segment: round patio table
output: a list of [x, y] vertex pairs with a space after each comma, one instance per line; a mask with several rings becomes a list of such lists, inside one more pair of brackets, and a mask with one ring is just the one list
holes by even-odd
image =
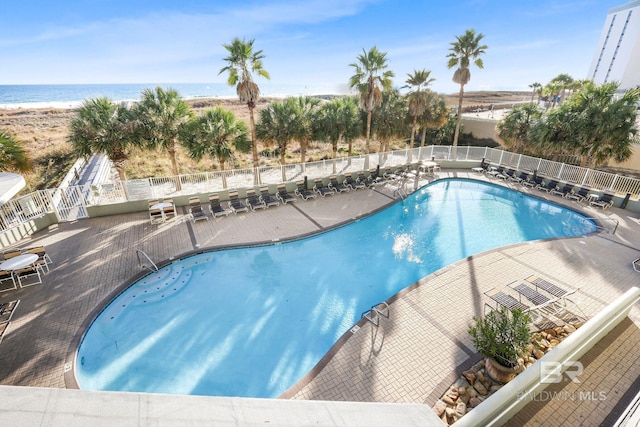
[[23, 254], [11, 258], [0, 263], [0, 270], [11, 271], [20, 269], [28, 266], [32, 264], [39, 259], [38, 255], [34, 254]]

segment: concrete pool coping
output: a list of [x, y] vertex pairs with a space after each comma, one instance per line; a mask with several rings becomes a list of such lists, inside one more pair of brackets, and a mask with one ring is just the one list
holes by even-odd
[[[176, 254], [215, 244], [235, 245], [244, 242], [269, 241], [273, 238], [310, 232], [390, 204], [391, 189], [382, 188], [375, 191], [353, 192], [309, 202], [298, 201], [299, 208], [283, 206], [265, 211], [193, 224], [182, 220], [155, 227], [148, 225], [147, 213], [92, 219], [58, 225], [25, 240], [18, 246], [26, 246], [36, 242], [47, 245], [54, 259], [53, 271], [45, 276], [45, 285], [0, 294], [1, 301], [19, 298], [23, 301], [0, 348], [0, 383], [5, 384], [53, 387], [65, 387], [63, 370], [71, 339], [80, 329], [80, 324], [114, 288], [114, 283], [123, 283], [139, 271], [132, 248], [141, 247], [155, 259], [167, 259]], [[584, 246], [579, 238], [519, 245], [483, 254], [456, 263], [423, 280], [444, 296], [436, 305], [425, 295], [422, 301], [400, 298], [394, 302], [393, 317], [379, 328], [379, 336], [384, 332], [386, 340], [381, 350], [372, 356], [370, 365], [357, 366], [352, 373], [333, 368], [339, 362], [348, 364], [345, 353], [351, 352], [358, 359], [357, 343], [365, 334], [356, 335], [327, 365], [327, 369], [295, 397], [328, 400], [327, 396], [334, 400], [360, 400], [428, 403], [441, 383], [445, 383], [455, 370], [471, 358], [459, 345], [452, 352], [444, 345], [440, 354], [422, 361], [434, 374], [434, 381], [424, 383], [425, 392], [416, 398], [413, 392], [399, 387], [384, 394], [390, 377], [394, 387], [403, 382], [414, 388], [415, 381], [423, 381], [417, 374], [412, 378], [395, 373], [405, 360], [401, 357], [392, 365], [378, 363], [401, 335], [402, 322], [409, 326], [415, 321], [407, 313], [407, 308], [419, 311], [439, 324], [455, 313], [452, 323], [441, 329], [448, 331], [444, 337], [437, 329], [425, 330], [419, 338], [455, 340], [468, 349], [472, 348], [461, 325], [474, 313], [474, 300], [468, 298], [458, 301], [444, 292], [443, 281], [464, 289], [505, 283], [533, 270], [566, 285], [587, 280], [594, 282], [580, 291], [588, 309], [595, 312], [628, 284], [637, 283], [637, 273], [630, 267], [640, 248], [640, 222], [637, 215], [615, 208], [602, 211], [539, 192], [523, 191], [527, 193], [582, 210], [590, 216], [608, 216], [621, 220], [621, 227], [615, 236], [603, 234], [585, 239]], [[361, 389], [353, 391], [350, 383], [363, 385], [357, 371], [376, 370], [374, 381], [364, 384], [372, 388], [363, 394]], [[439, 175], [489, 180], [468, 171], [445, 171]], [[401, 350], [393, 349], [397, 356], [418, 357], [408, 345]], [[320, 382], [332, 375], [335, 385], [325, 390]], [[638, 326], [637, 306], [630, 317]], [[407, 293], [407, 298], [424, 291], [417, 289]], [[495, 270], [486, 275], [487, 265], [495, 265]], [[444, 376], [435, 373], [443, 368], [450, 373]], [[501, 185], [521, 187], [510, 183], [490, 181]], [[572, 258], [562, 256], [571, 252]], [[368, 332], [366, 325], [361, 331]]]

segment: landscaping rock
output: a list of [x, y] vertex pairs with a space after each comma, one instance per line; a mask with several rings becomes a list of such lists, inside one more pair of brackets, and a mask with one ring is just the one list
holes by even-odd
[[465, 371], [462, 374], [469, 383], [471, 385], [473, 385], [476, 380], [476, 374], [473, 372], [469, 370]]
[[567, 333], [571, 333], [576, 331], [576, 329], [573, 325], [569, 324], [565, 324], [567, 325], [564, 325], [563, 330]]
[[441, 417], [442, 415], [445, 411], [447, 407], [447, 406], [442, 400], [438, 400], [432, 408], [438, 417]]
[[469, 405], [471, 408], [475, 408], [477, 406], [483, 401], [476, 397], [472, 397], [469, 401]]
[[456, 417], [460, 418], [461, 417], [465, 415], [467, 410], [466, 405], [466, 404], [462, 402], [458, 402], [458, 403], [456, 406], [455, 413]]
[[537, 359], [539, 359], [543, 357], [545, 353], [541, 350], [537, 349], [536, 348], [533, 352], [534, 357]]
[[478, 394], [483, 395], [483, 396], [488, 394], [488, 391], [482, 382], [478, 381], [476, 381], [476, 382], [473, 386], [478, 393]]

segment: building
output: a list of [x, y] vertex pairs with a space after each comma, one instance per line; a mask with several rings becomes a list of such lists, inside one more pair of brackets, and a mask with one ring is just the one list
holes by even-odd
[[632, 0], [626, 4], [611, 8], [608, 12], [587, 78], [599, 84], [615, 81], [620, 83], [620, 89], [626, 90], [640, 85], [640, 0]]

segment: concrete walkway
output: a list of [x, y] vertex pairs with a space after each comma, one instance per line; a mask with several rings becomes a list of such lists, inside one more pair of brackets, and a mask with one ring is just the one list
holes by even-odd
[[[433, 404], [463, 369], [479, 360], [466, 330], [473, 316], [481, 314], [485, 299], [482, 292], [492, 287], [506, 287], [507, 283], [536, 273], [566, 288], [579, 288], [577, 295], [579, 306], [590, 317], [629, 288], [640, 284], [640, 275], [631, 268], [631, 260], [640, 257], [640, 215], [614, 208], [604, 211], [534, 190], [523, 190], [520, 185], [498, 181], [498, 183], [583, 210], [589, 216], [608, 218], [601, 223], [611, 231], [615, 220], [619, 222], [616, 233], [604, 232], [585, 237], [525, 243], [483, 253], [455, 263], [429, 276], [402, 292], [391, 304], [391, 316], [377, 328], [367, 323], [341, 343], [313, 372], [285, 394], [289, 397], [300, 399]], [[0, 385], [66, 388], [65, 372], [72, 368], [74, 346], [91, 314], [114, 290], [141, 272], [134, 249], [143, 249], [154, 260], [164, 260], [207, 247], [269, 241], [317, 232], [371, 212], [393, 202], [392, 187], [373, 190], [362, 190], [306, 202], [302, 201], [258, 212], [194, 223], [181, 214], [176, 221], [151, 226], [146, 212], [90, 219], [58, 224], [21, 242], [18, 247], [45, 245], [55, 264], [44, 279], [46, 284], [0, 294], [0, 302], [19, 299], [21, 303], [0, 347]], [[466, 171], [443, 171], [439, 177], [455, 176], [488, 179]], [[631, 331], [640, 327], [640, 311], [637, 306], [630, 313]], [[610, 402], [591, 402], [606, 416], [614, 405], [612, 394]], [[631, 370], [633, 385], [640, 372]]]

